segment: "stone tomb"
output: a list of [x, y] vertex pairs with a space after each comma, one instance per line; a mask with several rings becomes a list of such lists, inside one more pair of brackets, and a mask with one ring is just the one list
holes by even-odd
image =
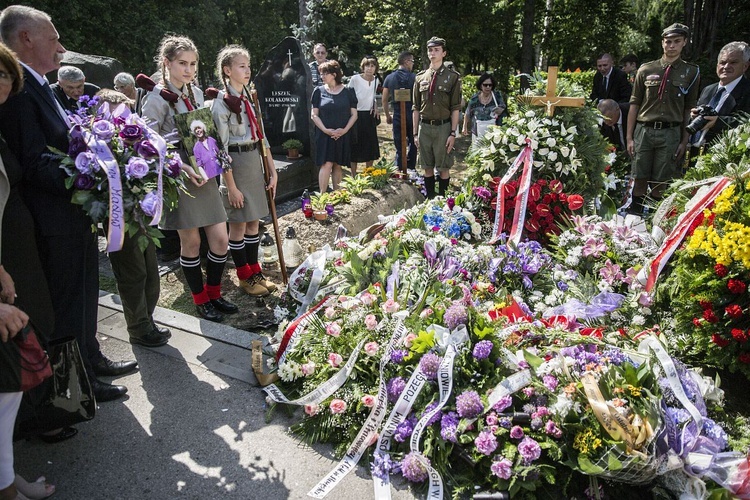
[[[279, 177], [277, 201], [282, 201], [298, 195], [305, 189], [315, 186], [317, 179], [317, 169], [314, 164], [314, 141], [312, 137], [313, 130], [309, 119], [311, 111], [310, 100], [312, 85], [309, 66], [305, 61], [301, 45], [296, 38], [286, 37], [267, 53], [254, 81], [257, 91], [267, 137], [271, 147]], [[298, 160], [290, 160], [286, 158], [286, 151], [281, 145], [288, 139], [297, 139], [303, 143], [302, 157]]]

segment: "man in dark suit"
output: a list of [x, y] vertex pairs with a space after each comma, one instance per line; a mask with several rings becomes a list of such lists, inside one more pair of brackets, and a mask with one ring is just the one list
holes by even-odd
[[620, 105], [615, 101], [611, 99], [604, 99], [599, 101], [597, 108], [603, 116], [604, 120], [600, 128], [600, 132], [609, 142], [615, 146], [617, 151], [625, 151], [627, 145], [625, 140], [627, 121], [627, 113], [630, 107]]
[[47, 13], [28, 7], [15, 5], [5, 8], [0, 15], [0, 39], [17, 54], [24, 71], [24, 88], [21, 93], [8, 99], [0, 109], [0, 130], [11, 150], [22, 163], [25, 200], [34, 218], [38, 232], [38, 244], [43, 269], [48, 280], [55, 316], [55, 329], [51, 338], [76, 337], [97, 401], [109, 401], [123, 396], [128, 389], [97, 380], [97, 375], [114, 376], [128, 373], [137, 367], [137, 362], [113, 362], [102, 355], [96, 335], [98, 300], [98, 249], [95, 235], [91, 230], [91, 221], [80, 206], [71, 203], [71, 191], [65, 188], [65, 174], [59, 167], [59, 161], [49, 153], [48, 146], [68, 152], [68, 121], [64, 111], [56, 100], [43, 75], [58, 68], [64, 51], [57, 32]]
[[628, 81], [628, 76], [625, 72], [614, 66], [614, 61], [610, 54], [605, 53], [599, 56], [596, 62], [597, 68], [597, 72], [594, 77], [593, 86], [590, 98], [595, 102], [604, 99], [611, 99], [621, 104], [629, 103], [632, 90], [632, 86]]
[[79, 68], [72, 66], [64, 66], [59, 69], [57, 74], [58, 82], [49, 86], [64, 109], [73, 113], [79, 109], [79, 99], [83, 94], [92, 97], [101, 89], [98, 86], [85, 82], [85, 75]]
[[[722, 48], [719, 54], [716, 70], [720, 82], [707, 86], [701, 93], [697, 105], [709, 105], [718, 112], [718, 116], [706, 116], [707, 124], [693, 138], [692, 142], [694, 146], [701, 146], [709, 143], [718, 135], [727, 129], [736, 126], [737, 122], [736, 117], [738, 112], [750, 113], [750, 80], [744, 75], [750, 64], [750, 46], [744, 42], [731, 42]], [[691, 111], [691, 120], [697, 117], [698, 109], [694, 107]]]

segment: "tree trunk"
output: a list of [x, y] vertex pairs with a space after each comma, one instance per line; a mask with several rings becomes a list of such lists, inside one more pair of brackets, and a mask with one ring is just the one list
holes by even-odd
[[307, 0], [298, 0], [299, 12], [300, 41], [302, 43], [307, 42], [307, 35], [308, 21], [309, 11], [307, 7]]
[[[521, 58], [520, 65], [521, 73], [532, 74], [534, 70], [534, 47], [533, 43], [535, 8], [535, 0], [525, 0], [523, 10], [522, 29], [521, 52]], [[527, 90], [530, 86], [529, 81], [527, 77], [521, 77], [521, 90]]]

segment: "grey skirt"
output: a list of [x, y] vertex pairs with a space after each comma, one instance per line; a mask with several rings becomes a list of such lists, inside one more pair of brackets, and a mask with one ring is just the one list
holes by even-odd
[[161, 229], [173, 230], [197, 228], [209, 226], [227, 221], [227, 215], [223, 205], [216, 178], [211, 178], [204, 185], [197, 187], [189, 179], [185, 181], [185, 186], [189, 194], [180, 191], [177, 208], [166, 212], [160, 225]]
[[232, 174], [237, 187], [242, 193], [244, 197], [244, 208], [234, 208], [230, 206], [227, 189], [222, 178], [221, 194], [228, 221], [237, 223], [255, 221], [269, 214], [265, 188], [265, 183], [259, 149], [251, 151], [236, 153], [230, 153], [232, 160]]

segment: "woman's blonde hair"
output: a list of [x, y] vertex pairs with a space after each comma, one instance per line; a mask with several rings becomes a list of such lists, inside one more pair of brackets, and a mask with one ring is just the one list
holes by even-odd
[[242, 56], [246, 57], [250, 62], [250, 56], [248, 51], [241, 45], [232, 44], [224, 47], [217, 55], [216, 66], [217, 75], [221, 80], [224, 85], [225, 89], [229, 86], [228, 82], [229, 78], [224, 72], [225, 67], [231, 67], [235, 59]]
[[161, 70], [162, 76], [162, 81], [165, 85], [169, 78], [168, 77], [166, 66], [164, 59], [171, 61], [175, 60], [180, 52], [187, 51], [195, 52], [197, 59], [199, 55], [197, 48], [191, 39], [185, 36], [168, 34], [161, 41], [155, 57], [155, 61]]

